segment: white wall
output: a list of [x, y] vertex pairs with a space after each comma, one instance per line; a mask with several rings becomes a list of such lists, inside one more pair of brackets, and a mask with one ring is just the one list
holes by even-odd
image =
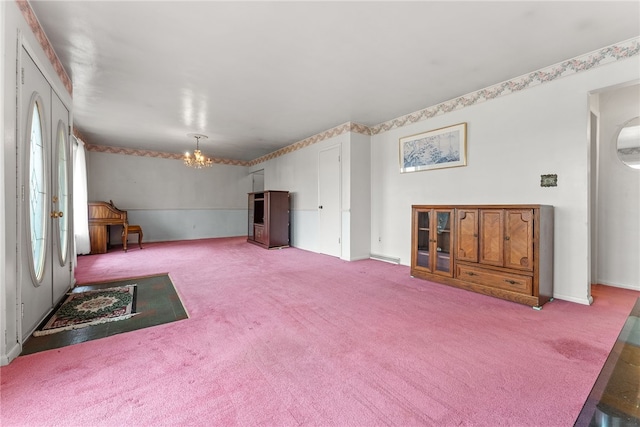
[[371, 225], [371, 141], [370, 136], [350, 132], [349, 171], [350, 176], [349, 189], [349, 239], [349, 260], [365, 259], [370, 257]]
[[[589, 188], [588, 93], [599, 88], [636, 79], [640, 72], [638, 57], [596, 68], [410, 125], [373, 136], [371, 173], [372, 191], [372, 230], [371, 253], [400, 258], [402, 264], [410, 265], [410, 208], [412, 204], [464, 204], [527, 203], [547, 204], [555, 206], [554, 295], [558, 298], [588, 304], [590, 291], [589, 273]], [[405, 136], [461, 122], [468, 123], [468, 166], [403, 174], [399, 174], [398, 139]], [[540, 174], [558, 173], [558, 187], [540, 188]]]
[[[251, 191], [252, 180], [247, 167], [215, 164], [211, 167], [198, 170], [185, 167], [180, 160], [95, 152], [87, 152], [88, 183], [89, 201], [113, 201], [117, 207], [128, 212], [129, 222], [143, 226], [145, 242], [247, 235], [247, 193]], [[119, 242], [120, 227], [112, 227], [112, 242]], [[136, 241], [137, 236], [131, 238]]]
[[590, 256], [588, 263], [591, 267], [589, 281], [593, 284], [597, 277], [597, 248], [598, 244], [597, 240], [598, 202], [598, 166], [599, 124], [600, 111], [599, 110], [599, 95], [595, 94], [589, 94], [590, 115], [588, 137], [590, 144], [590, 155], [589, 174], [590, 180], [589, 203], [590, 207], [589, 216], [589, 221], [591, 228], [589, 238], [590, 251]]
[[600, 120], [598, 192], [597, 234], [598, 248], [596, 283], [604, 284], [640, 290], [640, 170], [628, 167], [618, 159], [616, 143], [618, 134], [625, 122], [640, 115], [640, 84], [604, 91], [599, 96]]

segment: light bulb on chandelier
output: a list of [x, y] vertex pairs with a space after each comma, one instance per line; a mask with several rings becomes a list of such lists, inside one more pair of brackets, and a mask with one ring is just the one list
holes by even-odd
[[198, 169], [205, 167], [212, 167], [213, 161], [209, 158], [204, 156], [199, 148], [199, 140], [209, 138], [205, 135], [201, 134], [191, 134], [187, 135], [196, 138], [196, 148], [192, 157], [189, 152], [186, 152], [183, 158], [183, 161], [186, 166]]

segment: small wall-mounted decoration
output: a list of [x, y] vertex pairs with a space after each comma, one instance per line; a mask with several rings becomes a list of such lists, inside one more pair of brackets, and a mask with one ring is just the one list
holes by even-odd
[[556, 187], [557, 185], [557, 174], [543, 174], [545, 175], [541, 175], [541, 184], [540, 182], [541, 187]]
[[400, 169], [401, 173], [460, 166], [467, 165], [466, 154], [466, 122], [455, 125], [401, 138], [400, 139]]

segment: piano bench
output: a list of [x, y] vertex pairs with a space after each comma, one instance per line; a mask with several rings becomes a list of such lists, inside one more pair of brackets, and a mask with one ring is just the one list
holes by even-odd
[[138, 234], [138, 242], [140, 249], [143, 249], [142, 242], [143, 237], [143, 233], [142, 229], [140, 225], [128, 225], [128, 227], [123, 227], [122, 236], [123, 245], [123, 249], [126, 253], [127, 249], [127, 242], [129, 234]]

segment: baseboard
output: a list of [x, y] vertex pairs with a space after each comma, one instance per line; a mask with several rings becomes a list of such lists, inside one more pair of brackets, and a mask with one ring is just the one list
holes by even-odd
[[616, 283], [598, 280], [596, 284], [608, 286], [625, 289], [637, 291], [640, 291], [640, 287], [636, 286], [635, 287], [630, 285]]
[[390, 257], [371, 253], [369, 257], [370, 258], [376, 260], [382, 261], [395, 264], [400, 264], [400, 258]]
[[348, 261], [357, 261], [369, 259], [371, 257], [368, 255], [363, 255], [359, 256], [356, 256], [349, 259]]
[[21, 344], [19, 343], [15, 343], [15, 344], [12, 348], [7, 354], [3, 354], [0, 359], [0, 366], [5, 366], [9, 364], [9, 363], [19, 356], [22, 351]]
[[555, 299], [559, 299], [584, 305], [591, 305], [593, 301], [592, 297], [578, 298], [572, 296], [559, 294], [554, 293], [553, 298]]

